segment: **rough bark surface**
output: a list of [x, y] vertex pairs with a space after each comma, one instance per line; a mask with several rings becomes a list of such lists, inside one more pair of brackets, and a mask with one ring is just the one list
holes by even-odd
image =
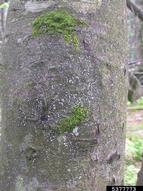
[[[41, 12], [39, 12], [26, 2], [18, 0], [13, 0], [10, 7], [7, 26], [7, 38], [4, 43], [3, 48], [3, 83], [4, 83], [2, 95], [2, 128], [0, 172], [0, 187], [1, 191], [105, 191], [106, 185], [118, 185], [122, 184], [123, 172], [124, 146], [125, 138], [127, 84], [126, 79], [127, 74], [125, 65], [127, 54], [127, 45], [125, 15], [125, 0], [115, 1], [111, 0], [95, 1], [61, 1], [63, 0], [45, 2], [46, 10], [52, 10], [59, 7], [63, 7], [68, 10], [76, 17], [85, 21], [88, 25], [82, 28], [77, 27], [80, 51], [76, 51], [72, 45], [66, 44], [63, 38], [59, 35], [50, 35], [46, 34], [36, 37], [32, 37], [32, 22]], [[80, 105], [88, 109], [88, 117], [80, 124], [75, 127], [72, 132], [66, 132], [59, 135], [56, 131], [57, 123], [70, 114], [73, 108]]]

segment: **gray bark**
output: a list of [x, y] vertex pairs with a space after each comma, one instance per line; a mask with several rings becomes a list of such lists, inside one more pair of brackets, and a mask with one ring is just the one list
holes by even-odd
[[143, 186], [143, 161], [142, 164], [140, 171], [138, 173], [137, 180], [137, 184], [135, 185], [139, 186]]
[[[60, 6], [69, 9], [74, 16], [87, 22], [87, 26], [77, 29], [80, 51], [76, 51], [72, 45], [68, 45], [60, 35], [51, 35], [47, 34], [36, 37], [31, 36], [32, 31], [31, 24], [35, 17], [42, 13], [29, 8], [24, 8], [25, 2], [18, 0], [13, 0], [10, 7], [7, 26], [7, 39], [3, 46], [3, 59], [4, 69], [3, 76], [4, 86], [2, 94], [2, 127], [0, 173], [1, 179], [0, 185], [1, 191], [105, 191], [106, 185], [121, 185], [123, 176], [124, 147], [125, 137], [127, 85], [126, 81], [127, 74], [125, 64], [127, 60], [127, 44], [125, 16], [125, 8], [126, 4], [125, 0], [116, 1], [106, 0], [99, 4], [95, 1], [88, 2], [78, 1], [50, 1], [46, 9], [50, 11]], [[72, 132], [66, 132], [60, 135], [54, 132], [59, 121], [65, 116], [69, 116], [72, 108], [78, 105], [88, 108], [88, 116], [83, 123], [77, 125]]]

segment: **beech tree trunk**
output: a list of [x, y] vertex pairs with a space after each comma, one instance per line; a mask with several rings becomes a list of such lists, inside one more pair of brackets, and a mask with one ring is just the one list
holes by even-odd
[[[63, 0], [38, 2], [38, 8], [35, 8], [36, 2], [13, 0], [10, 5], [7, 24], [7, 35], [2, 47], [4, 69], [3, 74], [2, 109], [2, 124], [0, 173], [1, 177], [0, 187], [1, 191], [105, 191], [106, 185], [121, 185], [123, 178], [123, 169], [125, 138], [127, 90], [127, 74], [125, 65], [127, 60], [127, 35], [125, 17], [125, 10], [126, 4], [125, 0], [81, 1]], [[77, 26], [76, 30], [79, 42], [78, 51], [72, 44], [68, 44], [60, 34], [52, 35], [49, 33], [37, 36], [32, 36], [32, 23], [36, 17], [46, 12], [61, 8], [65, 10], [75, 17], [87, 23], [82, 27]], [[76, 108], [83, 112], [85, 107], [88, 115], [73, 116]], [[72, 129], [66, 129], [71, 121], [69, 120], [73, 120]], [[59, 126], [65, 130], [60, 133], [56, 130]], [[86, 118], [81, 121], [81, 116]]]

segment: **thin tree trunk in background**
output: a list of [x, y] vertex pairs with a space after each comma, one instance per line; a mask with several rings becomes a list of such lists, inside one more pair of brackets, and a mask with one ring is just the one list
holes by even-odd
[[[134, 0], [136, 1], [131, 0], [127, 0], [127, 5], [130, 10], [128, 10], [128, 31], [129, 47], [129, 69], [139, 80], [141, 84], [142, 85], [143, 85], [143, 75], [142, 77], [143, 65], [143, 28], [142, 19], [143, 13], [142, 8], [143, 10], [142, 0]], [[141, 87], [139, 91], [135, 89], [134, 92], [137, 96], [137, 97], [141, 97], [143, 95], [142, 91], [142, 87]]]
[[142, 4], [142, 0], [126, 0], [127, 2], [127, 7], [137, 16], [139, 16], [137, 17], [141, 20], [143, 20], [143, 15]]
[[137, 184], [135, 185], [139, 186], [143, 186], [143, 161], [142, 164], [140, 171], [138, 173], [137, 180]]
[[[127, 54], [127, 44], [125, 16], [125, 10], [126, 4], [125, 0], [115, 1], [108, 0], [104, 1], [99, 4], [95, 1], [88, 2], [80, 1], [61, 1], [63, 0], [45, 2], [45, 8], [47, 5], [47, 10], [54, 10], [59, 7], [65, 9], [76, 18], [84, 21], [86, 25], [82, 27], [77, 27], [77, 31], [79, 42], [79, 50], [76, 50], [72, 44], [67, 44], [62, 36], [46, 34], [35, 37], [32, 36], [32, 23], [35, 18], [42, 13], [34, 11], [35, 9], [26, 2], [18, 0], [13, 0], [10, 7], [7, 26], [7, 40], [3, 46], [3, 63], [5, 68], [4, 77], [4, 85], [2, 97], [2, 127], [0, 173], [0, 187], [1, 191], [105, 191], [106, 185], [121, 185], [123, 177], [124, 145], [125, 141], [126, 109], [127, 86], [126, 81], [127, 74], [125, 66]], [[77, 115], [73, 116], [76, 109], [84, 112], [86, 110], [87, 115], [80, 114], [86, 118], [76, 125]], [[66, 130], [72, 117], [74, 127], [71, 131]], [[58, 132], [56, 128], [65, 126], [64, 132]], [[57, 125], [64, 122], [66, 124]]]

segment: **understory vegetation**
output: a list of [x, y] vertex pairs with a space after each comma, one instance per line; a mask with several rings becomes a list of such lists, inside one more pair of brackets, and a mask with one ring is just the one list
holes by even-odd
[[[130, 104], [132, 103], [128, 103], [128, 122], [127, 127], [126, 146], [126, 155], [125, 168], [124, 181], [125, 185], [129, 185], [133, 186], [136, 185], [137, 177], [137, 173], [138, 173], [140, 169], [143, 156], [143, 110], [143, 97], [140, 98], [140, 99], [135, 102], [137, 103]], [[132, 118], [132, 121], [130, 122], [129, 118]]]

